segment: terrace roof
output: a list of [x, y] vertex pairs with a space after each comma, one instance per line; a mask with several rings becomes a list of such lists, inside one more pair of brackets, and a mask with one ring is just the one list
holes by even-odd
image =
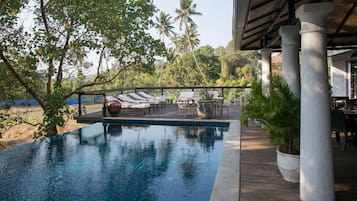
[[[277, 50], [281, 48], [281, 39], [279, 33], [279, 26], [299, 24], [299, 20], [295, 19], [295, 10], [302, 4], [308, 3], [331, 2], [331, 0], [247, 0], [234, 0], [233, 29], [233, 38], [236, 49], [245, 50], [256, 50], [264, 48], [271, 48]], [[328, 49], [353, 49], [357, 48], [357, 1], [353, 0], [333, 0], [334, 6], [333, 12], [329, 15], [327, 23], [327, 45]]]

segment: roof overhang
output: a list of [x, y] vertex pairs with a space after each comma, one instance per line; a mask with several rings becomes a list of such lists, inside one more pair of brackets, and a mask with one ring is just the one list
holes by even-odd
[[270, 48], [274, 50], [279, 50], [281, 47], [281, 41], [279, 33], [280, 26], [287, 25], [299, 25], [299, 21], [295, 17], [295, 10], [304, 3], [334, 2], [334, 11], [329, 15], [327, 23], [327, 45], [328, 49], [357, 49], [357, 1], [353, 0], [283, 0], [234, 0], [233, 23], [233, 40], [236, 49], [245, 50], [257, 50], [265, 48]]

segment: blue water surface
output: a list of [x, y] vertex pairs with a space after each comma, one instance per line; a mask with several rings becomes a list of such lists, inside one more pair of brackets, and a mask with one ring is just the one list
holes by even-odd
[[145, 126], [134, 126], [104, 125], [100, 122], [65, 135], [21, 146], [11, 151], [0, 152], [0, 201], [7, 201], [92, 201], [202, 201], [209, 200], [223, 149], [224, 139], [227, 130], [219, 127], [161, 126], [157, 125]]

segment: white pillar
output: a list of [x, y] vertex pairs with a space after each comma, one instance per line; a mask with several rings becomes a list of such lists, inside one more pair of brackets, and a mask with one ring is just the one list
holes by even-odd
[[261, 50], [262, 60], [262, 78], [261, 76], [262, 82], [262, 89], [263, 93], [265, 96], [269, 96], [270, 94], [271, 80], [270, 82], [271, 70], [271, 56], [272, 50], [270, 49], [263, 49]]
[[300, 76], [299, 53], [299, 41], [300, 43], [299, 27], [295, 25], [288, 25], [280, 27], [279, 34], [281, 35], [282, 43], [282, 74], [283, 78], [287, 83], [290, 89], [295, 95], [300, 96]]
[[259, 55], [257, 57], [257, 79], [258, 81], [262, 81], [262, 57], [260, 52]]
[[300, 178], [300, 198], [305, 201], [315, 201], [319, 200], [330, 201], [334, 201], [334, 182], [331, 139], [330, 134], [330, 120], [329, 97], [328, 74], [326, 48], [326, 28], [327, 16], [333, 9], [333, 3], [315, 3], [311, 4], [304, 4], [296, 10], [296, 17], [300, 19], [301, 23], [301, 46], [302, 58], [301, 81], [301, 115]]

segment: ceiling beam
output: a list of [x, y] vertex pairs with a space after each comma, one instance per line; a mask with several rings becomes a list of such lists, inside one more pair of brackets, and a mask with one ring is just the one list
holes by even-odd
[[254, 11], [254, 10], [265, 6], [266, 4], [274, 2], [271, 0], [266, 0], [262, 2], [251, 7], [250, 10], [251, 12]]
[[353, 11], [356, 7], [357, 5], [357, 1], [355, 1], [355, 2], [351, 8], [350, 8], [341, 22], [337, 28], [335, 32], [331, 38], [329, 42], [330, 43], [332, 43], [334, 39], [338, 34], [341, 30], [343, 26], [344, 26], [346, 22], [349, 18], [353, 12]]
[[266, 32], [264, 31], [266, 30], [261, 30], [257, 32], [255, 32], [244, 37], [243, 36], [243, 40], [246, 40], [254, 36], [255, 36], [259, 39], [261, 39], [261, 36], [257, 35], [258, 34]]
[[277, 12], [277, 10], [273, 10], [269, 12], [262, 15], [247, 22], [247, 24], [254, 23], [254, 22], [266, 17], [272, 15], [276, 12]]
[[267, 30], [267, 33], [269, 33], [272, 28], [273, 28], [275, 24], [281, 16], [285, 6], [287, 5], [287, 0], [284, 0], [284, 2], [283, 0], [279, 6], [280, 7], [276, 10], [277, 12], [273, 18], [274, 18], [273, 20], [273, 24], [272, 22]]
[[341, 32], [337, 34], [334, 33], [332, 34], [333, 33], [327, 34], [328, 39], [329, 38], [333, 37], [338, 38], [353, 37], [357, 37], [357, 32]]
[[268, 26], [266, 25], [269, 24], [273, 22], [271, 19], [270, 21], [264, 22], [256, 26], [246, 30], [245, 29], [245, 33], [248, 33], [258, 28], [260, 28], [264, 26]]

